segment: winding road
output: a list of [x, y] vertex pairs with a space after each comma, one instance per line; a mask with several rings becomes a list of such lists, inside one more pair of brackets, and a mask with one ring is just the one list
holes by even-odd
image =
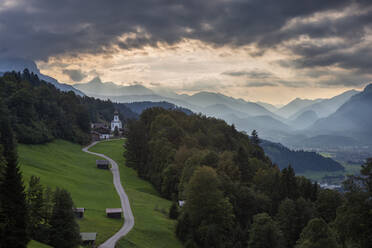
[[123, 188], [120, 180], [120, 176], [118, 164], [113, 160], [109, 157], [103, 154], [92, 152], [88, 150], [99, 142], [94, 142], [81, 150], [85, 151], [84, 152], [101, 157], [109, 161], [111, 165], [111, 171], [113, 175], [113, 182], [117, 192], [120, 198], [121, 203], [121, 207], [124, 215], [124, 223], [120, 230], [98, 247], [101, 248], [115, 248], [116, 243], [123, 237], [133, 228], [134, 224], [134, 217], [130, 205], [128, 197]]

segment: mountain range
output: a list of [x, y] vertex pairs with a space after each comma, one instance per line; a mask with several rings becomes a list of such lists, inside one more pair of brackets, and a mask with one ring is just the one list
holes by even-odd
[[[201, 113], [212, 117], [216, 117], [224, 120], [231, 124], [234, 124], [239, 129], [250, 133], [253, 129], [257, 130], [262, 138], [271, 140], [277, 142], [281, 142], [292, 147], [296, 147], [302, 142], [313, 145], [315, 140], [321, 140], [332, 137], [339, 136], [335, 140], [342, 141], [341, 144], [346, 145], [348, 140], [352, 146], [360, 140], [361, 134], [357, 137], [341, 138], [346, 136], [339, 133], [335, 134], [332, 121], [322, 120], [329, 117], [335, 113], [352, 98], [361, 93], [355, 90], [350, 90], [329, 99], [316, 99], [314, 100], [297, 98], [286, 105], [280, 108], [270, 104], [262, 102], [252, 102], [231, 97], [218, 93], [202, 91], [191, 95], [182, 94], [178, 94], [169, 90], [153, 88], [149, 89], [141, 85], [122, 86], [109, 82], [102, 82], [98, 77], [87, 83], [73, 85], [78, 89], [88, 95], [104, 99], [109, 99], [116, 102], [138, 102], [143, 101], [160, 102], [165, 101], [191, 110], [196, 113]], [[329, 144], [329, 139], [322, 142]], [[365, 133], [365, 129], [360, 133]], [[354, 129], [353, 134], [357, 133]]]
[[295, 99], [276, 111], [275, 113], [285, 118], [289, 118], [293, 115], [295, 114], [302, 109], [303, 109], [309, 106], [320, 102], [325, 99], [316, 99], [314, 100], [297, 98]]
[[252, 102], [231, 97], [218, 93], [203, 91], [191, 95], [175, 93], [168, 89], [156, 88], [147, 88], [140, 84], [135, 84], [127, 86], [116, 84], [112, 82], [103, 82], [97, 77], [86, 83], [71, 85], [63, 84], [51, 77], [42, 74], [33, 61], [21, 59], [0, 59], [0, 72], [11, 71], [22, 71], [27, 68], [41, 79], [47, 81], [63, 91], [72, 91], [79, 95], [86, 95], [121, 103], [140, 102], [146, 101], [151, 102], [167, 102], [189, 110], [209, 116], [223, 119], [229, 123], [234, 124], [240, 130], [248, 132], [256, 129], [262, 138], [282, 143], [291, 147], [303, 148], [307, 143], [311, 147], [333, 144], [342, 144], [342, 146], [360, 144], [370, 144], [371, 108], [371, 85], [362, 92], [351, 90], [328, 99], [317, 99], [313, 100], [296, 98], [285, 106], [279, 107], [263, 102]]
[[151, 90], [143, 86], [138, 84], [127, 86], [121, 86], [116, 84], [112, 82], [107, 82], [103, 83], [99, 77], [94, 77], [90, 82], [82, 84], [75, 84], [73, 87], [84, 92], [88, 95], [105, 96], [118, 96], [141, 95], [154, 95], [155, 93]]
[[372, 144], [372, 84], [369, 84], [362, 92], [354, 95], [335, 112], [327, 117], [317, 120], [309, 129], [310, 132], [321, 135], [330, 134], [352, 138], [361, 141], [365, 144]]

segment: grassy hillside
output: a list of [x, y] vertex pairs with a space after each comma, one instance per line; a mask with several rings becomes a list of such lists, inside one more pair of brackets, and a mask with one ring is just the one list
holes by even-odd
[[46, 245], [33, 240], [31, 241], [30, 241], [27, 247], [28, 248], [51, 248], [51, 246]]
[[19, 145], [18, 150], [21, 167], [26, 185], [31, 175], [40, 176], [42, 184], [53, 188], [58, 187], [67, 189], [71, 194], [76, 207], [86, 207], [85, 217], [79, 223], [82, 232], [98, 232], [97, 241], [98, 244], [105, 240], [115, 233], [122, 226], [122, 220], [114, 220], [105, 217], [105, 209], [111, 207], [120, 207], [120, 201], [112, 183], [112, 175], [110, 171], [96, 169], [95, 161], [96, 157], [83, 152], [80, 146], [66, 141], [58, 140], [45, 145]]
[[122, 184], [129, 198], [135, 219], [135, 225], [133, 230], [123, 239], [119, 243], [119, 247], [136, 247], [147, 248], [157, 247], [155, 248], [170, 247], [175, 248], [182, 247], [181, 243], [178, 241], [174, 233], [174, 229], [175, 221], [170, 220], [167, 215], [171, 202], [160, 197], [159, 195], [150, 183], [137, 177], [137, 172], [132, 169], [125, 166], [125, 160], [123, 156], [124, 147], [123, 146], [124, 140], [116, 140], [114, 141], [102, 142], [91, 148], [90, 150], [96, 152], [103, 153], [113, 159], [119, 164]]

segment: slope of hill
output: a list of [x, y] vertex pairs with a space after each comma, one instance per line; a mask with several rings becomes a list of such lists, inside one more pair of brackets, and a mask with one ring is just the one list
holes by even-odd
[[221, 118], [225, 120], [227, 120], [225, 118], [229, 115], [233, 115], [242, 118], [250, 116], [246, 113], [236, 110], [233, 109], [223, 104], [215, 104], [206, 107], [202, 109], [202, 113], [208, 116], [212, 116], [217, 118]]
[[240, 130], [250, 133], [254, 130], [258, 131], [261, 137], [268, 139], [277, 140], [285, 133], [289, 132], [292, 128], [280, 121], [273, 118], [269, 116], [253, 116], [255, 117], [242, 118], [244, 119], [239, 118], [235, 118], [227, 121], [228, 123], [233, 124]]
[[258, 101], [260, 102], [254, 102], [257, 104], [265, 108], [271, 112], [273, 112], [273, 113], [277, 111], [279, 109], [278, 107], [268, 103], [262, 102]]
[[335, 161], [330, 158], [326, 158], [314, 152], [298, 151], [293, 151], [278, 143], [274, 143], [267, 141], [263, 140], [261, 143], [262, 148], [272, 161], [278, 165], [280, 169], [282, 169], [291, 165], [297, 173], [300, 173], [308, 171], [320, 171], [324, 172], [343, 171], [344, 169], [342, 165]]
[[90, 96], [98, 96], [98, 95], [107, 97], [112, 96], [116, 96], [147, 95], [152, 95], [156, 93], [147, 88], [141, 85], [137, 84], [136, 85], [124, 86], [118, 85], [112, 82], [102, 82], [100, 78], [96, 77], [87, 83], [79, 84], [74, 84], [74, 87], [80, 90], [86, 94]]
[[183, 112], [187, 114], [192, 114], [193, 112], [185, 108], [179, 107], [171, 103], [165, 102], [155, 102], [146, 101], [142, 102], [137, 102], [129, 103], [115, 104], [115, 106], [119, 105], [123, 105], [127, 107], [137, 114], [140, 114], [145, 110], [149, 108], [156, 107], [160, 107], [165, 109], [174, 110], [178, 110]]
[[226, 96], [222, 94], [210, 92], [200, 92], [190, 96], [186, 96], [182, 99], [190, 103], [204, 108], [213, 105], [218, 104], [222, 104], [233, 109], [247, 114], [251, 116], [266, 115], [272, 116], [273, 114], [269, 111], [263, 107], [257, 104], [252, 102], [248, 102], [241, 99], [234, 99], [236, 98]]
[[304, 99], [297, 98], [295, 99], [286, 105], [281, 108], [277, 111], [274, 113], [285, 118], [288, 118], [300, 110], [308, 106], [318, 102], [322, 101], [322, 99], [318, 99], [314, 100]]
[[372, 144], [372, 84], [370, 84], [360, 93], [353, 96], [334, 113], [328, 117], [319, 120], [312, 125], [309, 129], [310, 132], [317, 134], [338, 135], [350, 137], [358, 140], [363, 143]]
[[[66, 141], [58, 140], [44, 145], [19, 145], [18, 149], [20, 162], [20, 167], [26, 183], [32, 175], [40, 177], [42, 185], [53, 188], [57, 187], [66, 189], [70, 192], [76, 207], [86, 207], [84, 218], [78, 221], [81, 232], [97, 232], [97, 246], [115, 233], [122, 226], [122, 220], [107, 218], [105, 214], [105, 208], [111, 208], [120, 207], [120, 201], [112, 183], [112, 175], [110, 171], [97, 169], [95, 163], [97, 158], [81, 151], [81, 146]], [[130, 199], [136, 221], [134, 229], [118, 244], [118, 248], [135, 246], [139, 248], [156, 247], [182, 247], [173, 232], [174, 221], [169, 219], [167, 213], [172, 202], [160, 197], [151, 184], [138, 178], [135, 171], [125, 166], [125, 160], [123, 156], [123, 139], [98, 144], [89, 150], [106, 154], [119, 163], [122, 183]], [[30, 247], [40, 247], [37, 242], [31, 242]]]
[[303, 112], [297, 117], [297, 118], [290, 122], [290, 125], [296, 129], [304, 129], [312, 125], [317, 119], [318, 121], [318, 116], [314, 111], [310, 110], [307, 111]]
[[80, 227], [81, 232], [98, 232], [97, 239], [97, 243], [99, 244], [114, 234], [122, 226], [122, 220], [110, 219], [105, 216], [105, 208], [111, 208], [120, 207], [120, 201], [112, 183], [112, 176], [110, 171], [96, 169], [96, 161], [97, 157], [87, 154], [81, 151], [81, 146], [66, 141], [58, 140], [44, 145], [19, 145], [18, 150], [21, 170], [26, 183], [32, 175], [40, 177], [42, 185], [55, 189], [56, 187], [63, 188], [69, 191], [76, 206], [86, 208], [85, 217], [78, 222]]
[[120, 175], [123, 186], [129, 198], [131, 206], [135, 219], [135, 226], [118, 244], [118, 248], [125, 247], [147, 248], [151, 247], [164, 248], [172, 247], [173, 248], [180, 248], [182, 245], [175, 235], [174, 230], [175, 221], [168, 218], [168, 211], [171, 205], [171, 201], [162, 198], [150, 183], [143, 180], [138, 177], [136, 171], [126, 166], [126, 160], [123, 156], [123, 140], [115, 140], [107, 142], [102, 142], [91, 148], [91, 151], [105, 154], [115, 160], [118, 164], [120, 168]]
[[319, 102], [310, 105], [301, 109], [294, 114], [288, 119], [294, 119], [301, 115], [303, 113], [307, 111], [313, 111], [320, 117], [318, 118], [323, 118], [328, 116], [335, 112], [336, 110], [346, 102], [353, 96], [359, 92], [355, 90], [350, 90], [329, 99], [325, 99]]
[[36, 241], [32, 240], [28, 245], [27, 248], [52, 248], [51, 246], [40, 243]]
[[72, 91], [76, 94], [82, 96], [85, 94], [79, 90], [76, 89], [72, 86], [67, 84], [63, 84], [59, 82], [55, 79], [49, 76], [42, 74], [38, 68], [34, 61], [23, 59], [16, 59], [12, 58], [14, 59], [0, 59], [0, 74], [3, 74], [5, 72], [15, 71], [18, 72], [22, 72], [26, 69], [27, 69], [35, 74], [39, 77], [39, 79], [43, 80], [54, 85], [58, 90], [69, 92], [67, 91]]

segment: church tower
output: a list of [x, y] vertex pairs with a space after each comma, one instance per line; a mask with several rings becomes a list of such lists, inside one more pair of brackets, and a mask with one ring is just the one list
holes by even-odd
[[122, 127], [122, 123], [119, 118], [119, 114], [117, 110], [115, 110], [114, 114], [114, 118], [112, 122], [111, 123], [111, 131], [114, 131], [116, 127], [120, 130]]

